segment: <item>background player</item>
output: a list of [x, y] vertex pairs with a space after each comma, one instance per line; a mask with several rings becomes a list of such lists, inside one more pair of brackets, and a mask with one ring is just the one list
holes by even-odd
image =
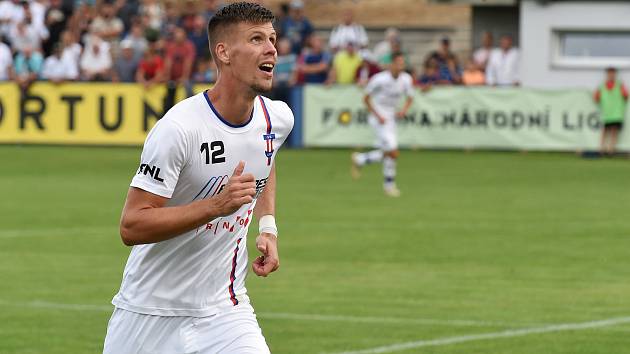
[[275, 188], [274, 154], [292, 130], [293, 114], [285, 103], [257, 96], [272, 88], [272, 71], [277, 57], [272, 13], [260, 5], [248, 3], [235, 3], [220, 10], [209, 22], [208, 31], [211, 52], [219, 70], [218, 80], [213, 88], [178, 103], [158, 122], [147, 137], [142, 154], [140, 167], [131, 183], [121, 221], [121, 235], [125, 244], [134, 245], [125, 269], [121, 288], [112, 302], [116, 307], [109, 323], [103, 352], [108, 354], [167, 353], [270, 353], [248, 299], [244, 283], [247, 271], [246, 231], [254, 213], [259, 219], [259, 235], [255, 243], [262, 255], [253, 262], [253, 271], [260, 276], [266, 276], [277, 269], [279, 264], [274, 216]]
[[[360, 168], [366, 164], [383, 161], [384, 191], [386, 195], [394, 197], [400, 196], [400, 192], [395, 183], [396, 171], [396, 161], [399, 154], [397, 141], [396, 120], [404, 117], [412, 103], [414, 91], [412, 76], [405, 72], [405, 59], [403, 53], [393, 53], [392, 62], [389, 69], [373, 76], [366, 87], [364, 101], [370, 113], [369, 118], [369, 123], [374, 130], [377, 137], [378, 149], [363, 153], [353, 153], [352, 158], [352, 174], [355, 179], [360, 177]], [[402, 110], [397, 112], [402, 96], [407, 96]]]

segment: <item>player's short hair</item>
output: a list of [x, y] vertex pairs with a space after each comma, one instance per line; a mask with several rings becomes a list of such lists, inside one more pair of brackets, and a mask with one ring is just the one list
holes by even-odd
[[259, 24], [270, 22], [273, 23], [275, 18], [272, 12], [268, 9], [256, 3], [244, 2], [237, 2], [226, 6], [219, 10], [210, 20], [208, 24], [208, 37], [211, 56], [214, 57], [214, 47], [227, 27], [243, 22]]
[[396, 58], [401, 57], [405, 58], [404, 57], [404, 53], [399, 51], [397, 52], [393, 52], [391, 55], [391, 61], [393, 62]]

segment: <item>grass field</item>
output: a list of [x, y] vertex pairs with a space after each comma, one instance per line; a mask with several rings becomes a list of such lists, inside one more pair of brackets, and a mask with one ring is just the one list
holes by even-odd
[[[566, 353], [611, 354], [630, 353], [630, 162], [626, 160], [584, 160], [569, 154], [531, 154], [474, 152], [403, 152], [399, 165], [399, 184], [404, 196], [389, 200], [382, 195], [380, 166], [368, 166], [361, 181], [352, 182], [348, 174], [349, 151], [283, 150], [278, 157], [278, 215], [282, 268], [266, 280], [249, 275], [248, 286], [270, 347], [275, 354], [300, 354], [354, 352], [371, 353], [386, 352], [452, 354], [469, 353]], [[118, 288], [129, 250], [119, 240], [117, 225], [127, 186], [139, 162], [139, 148], [76, 148], [0, 146], [0, 353], [99, 353], [112, 307], [108, 304]]]

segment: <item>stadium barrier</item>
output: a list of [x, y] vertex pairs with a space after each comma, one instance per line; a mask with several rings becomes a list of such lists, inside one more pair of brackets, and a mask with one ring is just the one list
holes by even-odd
[[[581, 151], [598, 149], [601, 127], [598, 110], [592, 98], [592, 93], [582, 89], [546, 90], [520, 88], [464, 87], [439, 87], [424, 93], [416, 91], [413, 105], [405, 118], [398, 123], [399, 145], [409, 148], [440, 148]], [[303, 142], [305, 147], [359, 147], [374, 145], [374, 136], [368, 124], [368, 113], [362, 101], [363, 94], [359, 87], [352, 86], [342, 87], [308, 86], [304, 88], [303, 126]], [[626, 130], [620, 134], [619, 149], [630, 151], [630, 133]], [[626, 116], [630, 118], [630, 106]]]
[[[519, 88], [487, 88], [445, 87], [434, 89], [426, 93], [416, 92], [413, 105], [408, 114], [398, 125], [400, 146], [407, 148], [474, 148], [528, 150], [590, 150], [598, 148], [600, 125], [598, 112], [589, 92], [585, 90], [539, 90]], [[147, 89], [138, 84], [70, 83], [58, 85], [39, 81], [32, 86], [27, 96], [22, 97], [18, 87], [12, 83], [0, 83], [0, 143], [108, 145], [141, 145], [150, 129], [161, 116], [166, 89], [163, 85]], [[295, 147], [365, 147], [373, 144], [373, 134], [368, 124], [368, 114], [362, 102], [362, 90], [354, 86], [330, 86], [309, 85], [293, 89], [291, 99], [296, 121], [287, 145]], [[625, 129], [620, 135], [620, 150], [630, 151], [630, 133]], [[208, 85], [198, 85], [194, 91], [201, 92]], [[181, 88], [178, 97], [184, 98]]]

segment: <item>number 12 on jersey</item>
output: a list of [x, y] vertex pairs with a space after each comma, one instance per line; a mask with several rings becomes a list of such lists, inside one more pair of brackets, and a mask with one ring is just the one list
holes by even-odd
[[[212, 163], [213, 164], [221, 163], [225, 162], [225, 157], [221, 155], [223, 155], [225, 151], [224, 145], [222, 141], [214, 141], [209, 144], [206, 142], [202, 143], [200, 151], [203, 155], [205, 152], [205, 163], [208, 164]], [[212, 151], [212, 154], [209, 152]]]

